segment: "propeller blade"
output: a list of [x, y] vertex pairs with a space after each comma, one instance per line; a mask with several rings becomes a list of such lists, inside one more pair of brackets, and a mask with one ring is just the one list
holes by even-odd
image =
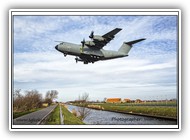
[[83, 48], [85, 44], [85, 40], [84, 38], [82, 42], [81, 40], [82, 46]]
[[90, 38], [92, 39], [94, 36], [94, 31], [91, 31], [91, 33], [89, 37]]

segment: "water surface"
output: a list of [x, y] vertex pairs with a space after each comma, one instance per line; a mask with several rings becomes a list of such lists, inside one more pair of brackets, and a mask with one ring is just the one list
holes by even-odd
[[[97, 124], [104, 125], [139, 125], [177, 125], [177, 121], [173, 120], [164, 119], [160, 119], [151, 117], [140, 116], [128, 114], [118, 113], [113, 112], [105, 111], [90, 109], [91, 110], [89, 115], [84, 119], [84, 123], [88, 124], [97, 125]], [[77, 111], [79, 107], [70, 105], [68, 105], [68, 108], [70, 111], [74, 109]]]

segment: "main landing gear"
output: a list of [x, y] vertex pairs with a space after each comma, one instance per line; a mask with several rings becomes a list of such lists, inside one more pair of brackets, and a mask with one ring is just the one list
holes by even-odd
[[76, 56], [75, 60], [77, 64], [79, 60], [80, 61], [84, 63], [84, 64], [88, 64], [88, 61], [85, 61], [77, 57]]

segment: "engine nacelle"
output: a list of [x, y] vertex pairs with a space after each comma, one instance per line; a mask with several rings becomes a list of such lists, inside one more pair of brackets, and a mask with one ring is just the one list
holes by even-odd
[[86, 46], [93, 47], [95, 46], [95, 43], [92, 41], [86, 41], [85, 44]]
[[93, 38], [94, 41], [104, 41], [105, 40], [102, 36], [96, 35], [94, 35]]

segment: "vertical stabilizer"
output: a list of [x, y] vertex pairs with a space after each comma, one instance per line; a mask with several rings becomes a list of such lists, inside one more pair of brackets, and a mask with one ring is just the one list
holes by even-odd
[[146, 39], [139, 39], [137, 40], [136, 40], [128, 42], [124, 42], [118, 51], [118, 52], [122, 53], [126, 55], [128, 55], [128, 53], [133, 46], [133, 44], [137, 43]]

